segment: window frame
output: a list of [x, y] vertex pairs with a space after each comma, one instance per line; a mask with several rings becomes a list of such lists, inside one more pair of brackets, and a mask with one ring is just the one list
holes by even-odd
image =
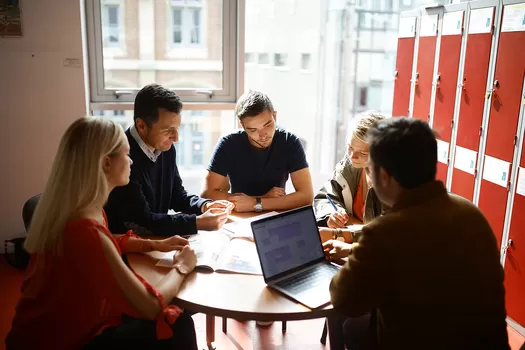
[[[199, 110], [226, 109], [233, 109], [236, 101], [244, 89], [244, 11], [245, 5], [243, 0], [223, 0], [222, 18], [223, 28], [223, 54], [222, 89], [208, 89], [178, 88], [174, 90], [185, 104], [185, 109]], [[102, 8], [105, 4], [106, 0], [93, 0], [85, 2], [86, 8], [87, 51], [89, 71], [89, 96], [91, 110], [110, 109], [132, 109], [132, 104], [139, 88], [118, 90], [114, 89], [106, 89], [104, 81], [104, 61], [103, 54], [104, 50], [102, 32]], [[107, 0], [110, 3], [121, 3], [121, 0]], [[123, 21], [122, 13], [124, 10], [121, 4], [121, 21]], [[200, 15], [205, 17], [205, 11]]]

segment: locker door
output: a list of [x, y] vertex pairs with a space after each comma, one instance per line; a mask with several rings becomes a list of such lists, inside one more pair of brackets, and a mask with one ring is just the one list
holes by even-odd
[[[513, 241], [506, 251], [505, 264], [506, 307], [508, 316], [522, 326], [525, 326], [525, 229], [525, 153], [523, 149], [525, 142], [523, 142], [521, 159], [518, 172], [518, 179], [513, 204], [509, 233], [509, 239]], [[522, 141], [525, 136], [522, 131], [521, 138]]]
[[449, 160], [449, 155], [456, 94], [457, 90], [457, 80], [459, 67], [463, 28], [464, 11], [457, 11], [453, 12], [445, 12], [443, 19], [443, 28], [441, 36], [441, 44], [439, 57], [437, 83], [434, 112], [433, 127], [437, 134], [438, 148], [437, 178], [445, 183], [447, 182], [447, 176]]
[[421, 29], [419, 39], [419, 43], [416, 74], [416, 83], [414, 93], [414, 98], [413, 117], [429, 122], [430, 105], [435, 59], [437, 35], [438, 15], [433, 15], [425, 15], [421, 17]]
[[511, 166], [515, 149], [515, 138], [517, 130], [520, 107], [522, 103], [522, 88], [525, 69], [525, 51], [523, 47], [525, 40], [525, 27], [522, 23], [523, 15], [516, 21], [516, 8], [519, 4], [504, 6], [503, 11], [502, 30], [499, 38], [489, 123], [488, 125], [484, 167], [481, 182], [478, 206], [482, 210], [493, 229], [500, 244], [503, 231]]
[[451, 191], [469, 200], [473, 200], [475, 173], [480, 137], [480, 129], [482, 124], [486, 86], [492, 41], [492, 29], [495, 7], [484, 8], [471, 10], [470, 15], [464, 71], [462, 87], [462, 97], [460, 106], [454, 163], [454, 168], [451, 185]]
[[[522, 151], [521, 160], [519, 165], [518, 178], [513, 204], [509, 233], [509, 239], [513, 241], [506, 251], [505, 264], [505, 273], [506, 307], [508, 316], [522, 326], [525, 326], [525, 227], [525, 152]], [[524, 139], [525, 135], [522, 133], [520, 140]]]
[[408, 116], [410, 98], [412, 73], [414, 56], [414, 51], [416, 27], [416, 17], [405, 17], [400, 19], [398, 41], [394, 90], [392, 117], [404, 117]]

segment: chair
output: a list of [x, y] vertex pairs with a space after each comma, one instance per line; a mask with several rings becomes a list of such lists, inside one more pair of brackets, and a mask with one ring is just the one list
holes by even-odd
[[32, 220], [33, 215], [37, 205], [40, 198], [40, 194], [38, 194], [27, 200], [23, 207], [22, 212], [22, 216], [26, 232], [28, 232], [30, 224]]

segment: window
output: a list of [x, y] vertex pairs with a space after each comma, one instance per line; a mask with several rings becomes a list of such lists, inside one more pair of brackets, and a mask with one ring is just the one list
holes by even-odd
[[172, 45], [179, 47], [194, 47], [203, 45], [204, 40], [203, 35], [203, 21], [202, 16], [203, 14], [202, 1], [188, 1], [172, 0], [171, 14], [172, 18], [171, 22], [172, 28], [171, 35]]
[[366, 87], [361, 87], [359, 90], [359, 106], [362, 107], [367, 107], [368, 105], [368, 88]]
[[285, 67], [287, 64], [287, 60], [288, 56], [287, 54], [277, 53], [275, 54], [274, 55], [274, 65], [277, 67]]
[[234, 103], [237, 96], [238, 85], [237, 76], [237, 14], [238, 0], [166, 0], [162, 1], [124, 0], [85, 0], [88, 47], [91, 103], [105, 104], [118, 103], [132, 103], [138, 90], [149, 83], [157, 83], [175, 90], [184, 102], [199, 103]]
[[120, 23], [120, 5], [116, 4], [104, 4], [104, 17], [103, 15], [104, 22], [104, 27], [106, 30], [104, 41], [105, 46], [114, 47], [119, 46], [121, 42]]
[[309, 70], [311, 65], [311, 54], [307, 53], [303, 53], [302, 55], [301, 53], [301, 69], [304, 70]]
[[[182, 123], [178, 130], [179, 134], [179, 141], [174, 144], [177, 156], [176, 161], [185, 189], [191, 194], [199, 194], [201, 190], [211, 155], [219, 138], [233, 131], [236, 124], [236, 120], [231, 110], [190, 110], [182, 109]], [[121, 125], [125, 131], [133, 124], [133, 110], [93, 110], [90, 115], [112, 119]]]
[[253, 63], [255, 60], [255, 54], [253, 53], [245, 53], [245, 63]]
[[260, 53], [258, 56], [258, 62], [259, 64], [268, 65], [269, 63], [269, 55], [266, 53]]

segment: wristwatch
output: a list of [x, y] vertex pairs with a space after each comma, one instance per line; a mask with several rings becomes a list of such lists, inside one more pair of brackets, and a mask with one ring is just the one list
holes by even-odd
[[254, 208], [255, 212], [262, 212], [263, 210], [262, 202], [261, 198], [257, 197], [256, 198], [256, 205], [255, 203]]
[[173, 265], [173, 268], [176, 268], [180, 274], [185, 275], [189, 274], [191, 272], [188, 267], [181, 263], [175, 263], [177, 264]]
[[337, 228], [333, 230], [333, 235], [332, 239], [334, 240], [338, 240], [344, 242], [345, 242], [344, 236], [343, 235], [343, 231], [340, 229]]

